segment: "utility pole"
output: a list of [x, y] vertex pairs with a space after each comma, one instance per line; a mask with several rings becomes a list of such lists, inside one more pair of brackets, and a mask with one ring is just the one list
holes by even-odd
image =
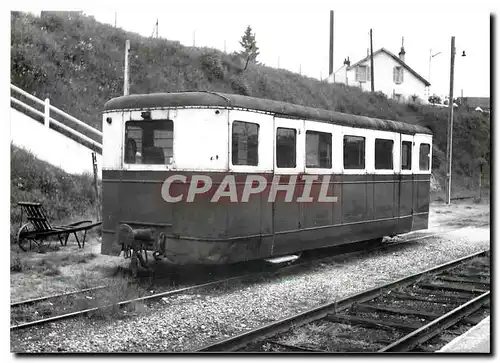
[[156, 38], [158, 38], [158, 19], [157, 17], [156, 24]]
[[333, 59], [334, 43], [333, 38], [334, 40], [334, 12], [332, 9], [330, 12], [330, 42], [329, 47], [330, 45], [329, 60], [329, 74], [331, 75], [333, 72]]
[[196, 29], [193, 33], [193, 47], [195, 47], [195, 43], [196, 33]]
[[301, 63], [299, 66], [299, 74], [301, 74]]
[[455, 36], [452, 36], [451, 41], [451, 51], [450, 74], [450, 85], [449, 100], [448, 104], [449, 108], [448, 136], [447, 151], [447, 173], [446, 196], [446, 203], [449, 204], [451, 203], [451, 180], [452, 174], [452, 147], [453, 119], [453, 98], [454, 76], [455, 47]]
[[117, 25], [117, 12], [115, 12], [115, 17], [114, 26], [116, 29]]
[[124, 76], [124, 95], [128, 95], [129, 93], [129, 60], [130, 44], [130, 40], [126, 40], [125, 51], [125, 57]]
[[375, 91], [374, 86], [374, 67], [373, 50], [372, 31], [372, 29], [370, 29], [370, 39], [371, 61], [371, 92], [373, 92]]

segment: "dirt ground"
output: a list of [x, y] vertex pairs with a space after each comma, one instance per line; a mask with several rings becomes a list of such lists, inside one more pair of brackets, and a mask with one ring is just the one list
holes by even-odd
[[[79, 249], [76, 241], [70, 240], [67, 246], [55, 251], [43, 253], [21, 251], [14, 244], [11, 248], [11, 255], [10, 296], [11, 302], [77, 290], [90, 287], [111, 284], [122, 278], [116, 276], [116, 272], [122, 268], [128, 268], [129, 262], [122, 257], [106, 256], [100, 254], [101, 243], [97, 237], [90, 237], [84, 248]], [[429, 227], [428, 233], [448, 230], [453, 227], [474, 226], [490, 222], [490, 204], [475, 204], [472, 200], [456, 201], [449, 206], [441, 202], [431, 203]], [[15, 273], [11, 270], [14, 264], [17, 268]], [[455, 233], [464, 234], [464, 229]], [[471, 228], [472, 238], [475, 233]], [[489, 233], [482, 229], [483, 233]], [[53, 241], [51, 245], [57, 245]]]

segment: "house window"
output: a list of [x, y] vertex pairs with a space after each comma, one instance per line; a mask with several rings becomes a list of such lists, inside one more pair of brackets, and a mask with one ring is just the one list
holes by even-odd
[[346, 135], [344, 138], [344, 169], [365, 169], [365, 138], [357, 136], [350, 136]]
[[393, 169], [393, 144], [394, 144], [393, 140], [381, 139], [375, 139], [375, 169], [379, 170], [380, 169], [386, 170]]
[[328, 133], [312, 131], [306, 131], [306, 167], [311, 168], [331, 168], [332, 164], [331, 156], [332, 154], [332, 135]]
[[403, 76], [404, 72], [403, 71], [403, 67], [399, 66], [395, 66], [393, 69], [393, 79], [394, 83], [399, 84], [403, 83]]
[[287, 128], [277, 128], [276, 135], [276, 161], [277, 167], [282, 168], [296, 168], [296, 130]]
[[358, 82], [364, 82], [371, 81], [371, 74], [370, 67], [364, 65], [362, 66], [357, 66], [355, 69], [355, 80]]
[[258, 166], [258, 146], [259, 124], [238, 121], [234, 121], [232, 129], [232, 165], [247, 165]]
[[402, 150], [401, 169], [404, 170], [411, 170], [412, 154], [412, 142], [410, 141], [403, 141], [402, 144]]
[[423, 171], [428, 171], [430, 167], [430, 144], [423, 143], [420, 145], [419, 166], [420, 170]]
[[166, 165], [171, 164], [173, 156], [173, 121], [169, 120], [155, 120], [151, 121], [128, 121], [125, 125], [125, 150], [124, 161], [128, 164], [159, 164]]

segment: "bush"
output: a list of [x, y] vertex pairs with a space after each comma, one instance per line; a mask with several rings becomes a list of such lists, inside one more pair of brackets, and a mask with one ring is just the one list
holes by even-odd
[[205, 72], [209, 81], [216, 80], [224, 80], [224, 69], [221, 58], [217, 53], [211, 53], [206, 53], [200, 56], [200, 63], [202, 68]]

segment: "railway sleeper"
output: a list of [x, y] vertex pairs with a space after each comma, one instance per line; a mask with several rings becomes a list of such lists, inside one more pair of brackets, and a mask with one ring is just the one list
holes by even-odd
[[[464, 302], [468, 301], [476, 295], [469, 292], [466, 293], [454, 291], [444, 291], [441, 289], [426, 289], [422, 288], [414, 292], [419, 294], [420, 297], [430, 299], [435, 299], [437, 302], [440, 298], [445, 303], [452, 304], [456, 303]], [[421, 300], [423, 299], [416, 298], [413, 300]], [[413, 296], [416, 297], [417, 295]]]
[[485, 285], [489, 286], [490, 284], [490, 280], [473, 279], [469, 278], [462, 277], [446, 276], [437, 276], [437, 279], [444, 281], [464, 283], [471, 284]]
[[316, 352], [325, 353], [328, 351], [302, 346], [292, 345], [284, 343], [279, 342], [274, 340], [268, 340], [265, 342], [275, 345], [285, 348], [292, 351], [299, 352]]
[[364, 303], [366, 304], [356, 304], [356, 310], [368, 312], [371, 311], [376, 311], [393, 314], [406, 315], [411, 315], [425, 318], [429, 318], [433, 319], [437, 318], [442, 315], [434, 312], [411, 310], [413, 309], [397, 308]]
[[366, 318], [362, 318], [355, 316], [351, 315], [335, 314], [337, 315], [329, 314], [325, 316], [325, 319], [331, 322], [336, 323], [346, 324], [353, 325], [358, 325], [370, 328], [389, 330], [393, 331], [398, 330], [406, 332], [410, 332], [416, 330], [422, 326], [419, 324], [407, 323], [403, 324], [403, 323], [392, 322], [384, 320]]
[[481, 294], [486, 292], [489, 290], [480, 289], [478, 288], [461, 286], [457, 284], [452, 284], [442, 283], [438, 284], [428, 283], [419, 283], [418, 286], [426, 289], [435, 290], [444, 290], [457, 292], [464, 293], [477, 294]]

